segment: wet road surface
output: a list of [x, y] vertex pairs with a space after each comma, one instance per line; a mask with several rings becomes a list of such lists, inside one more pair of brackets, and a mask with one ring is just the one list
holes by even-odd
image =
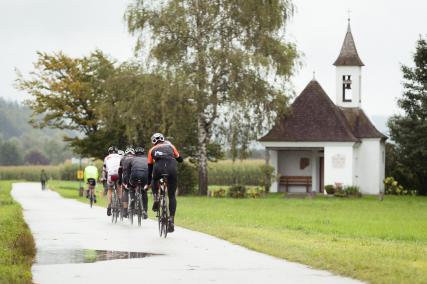
[[42, 284], [95, 283], [117, 283], [132, 281], [139, 283], [183, 283], [187, 284], [200, 283], [299, 283], [362, 283], [355, 280], [334, 275], [326, 271], [316, 270], [303, 265], [290, 262], [252, 251], [208, 235], [178, 227], [165, 239], [159, 237], [157, 223], [151, 220], [144, 220], [141, 228], [136, 225], [131, 226], [127, 220], [113, 225], [104, 208], [95, 207], [91, 209], [88, 204], [60, 197], [55, 191], [41, 191], [40, 183], [18, 183], [13, 185], [12, 196], [23, 206], [25, 219], [30, 227], [35, 239], [38, 252], [32, 269], [34, 282]]

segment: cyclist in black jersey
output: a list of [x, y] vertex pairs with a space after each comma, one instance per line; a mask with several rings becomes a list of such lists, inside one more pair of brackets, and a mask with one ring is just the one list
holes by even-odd
[[153, 193], [154, 197], [153, 210], [157, 212], [159, 204], [157, 197], [160, 179], [163, 174], [167, 174], [168, 187], [169, 209], [170, 216], [168, 229], [169, 233], [174, 231], [174, 218], [176, 211], [176, 207], [177, 205], [175, 196], [177, 184], [177, 161], [182, 163], [183, 159], [173, 144], [165, 140], [164, 136], [160, 133], [155, 133], [152, 137], [152, 143], [155, 145], [148, 151], [148, 184], [152, 186]]

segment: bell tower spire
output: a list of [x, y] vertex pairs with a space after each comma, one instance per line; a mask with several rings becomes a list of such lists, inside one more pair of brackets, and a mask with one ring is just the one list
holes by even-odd
[[336, 67], [336, 85], [337, 83], [336, 105], [343, 107], [361, 107], [361, 69], [364, 65], [359, 56], [356, 47], [351, 30], [350, 21], [350, 16], [348, 20], [347, 30], [343, 44], [339, 55], [334, 64]]

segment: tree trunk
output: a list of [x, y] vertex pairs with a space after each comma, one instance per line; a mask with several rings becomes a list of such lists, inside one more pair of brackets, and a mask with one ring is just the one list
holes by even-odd
[[208, 134], [205, 127], [205, 123], [203, 118], [199, 118], [198, 123], [198, 137], [199, 151], [198, 155], [199, 169], [199, 195], [208, 195], [208, 159], [207, 154]]

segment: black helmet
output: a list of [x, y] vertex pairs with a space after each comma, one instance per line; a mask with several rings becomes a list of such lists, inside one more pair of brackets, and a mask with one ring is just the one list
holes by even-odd
[[109, 155], [110, 154], [119, 152], [118, 151], [118, 148], [115, 146], [110, 146], [108, 150]]
[[165, 140], [164, 135], [160, 133], [157, 133], [153, 134], [151, 138], [152, 144], [157, 144], [159, 142], [164, 142]]
[[138, 155], [144, 154], [145, 151], [144, 148], [139, 146], [140, 147], [136, 147], [134, 150], [136, 155], [137, 153], [137, 155], [140, 154]]

